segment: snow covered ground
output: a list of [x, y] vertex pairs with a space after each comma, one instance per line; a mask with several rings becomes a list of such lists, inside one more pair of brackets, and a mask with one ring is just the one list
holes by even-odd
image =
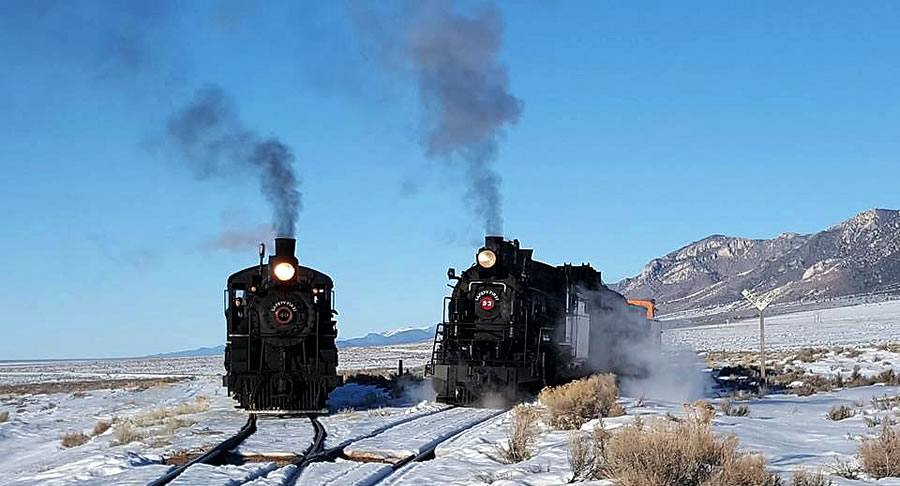
[[419, 343], [387, 346], [357, 347], [343, 348], [339, 349], [339, 369], [346, 370], [379, 369], [379, 368], [396, 369], [398, 365], [398, 360], [402, 359], [406, 368], [421, 367], [430, 361], [434, 342], [427, 341]]
[[14, 385], [34, 383], [122, 379], [137, 379], [167, 376], [207, 376], [221, 374], [224, 370], [222, 357], [194, 357], [190, 358], [162, 359], [158, 358], [54, 361], [0, 362], [0, 385]]
[[[766, 348], [777, 349], [808, 347], [830, 347], [840, 345], [867, 345], [900, 341], [900, 300], [879, 303], [803, 312], [765, 318]], [[730, 351], [759, 349], [759, 319], [748, 319], [725, 324], [665, 330], [662, 338], [666, 344], [691, 348], [700, 351], [726, 350]]]
[[452, 408], [438, 413], [427, 415], [391, 428], [380, 434], [354, 442], [343, 450], [350, 459], [365, 461], [376, 461], [395, 463], [418, 454], [463, 430], [467, 429], [499, 413], [499, 410], [483, 409]]
[[[0, 486], [144, 485], [169, 470], [162, 458], [202, 451], [237, 431], [248, 417], [236, 409], [220, 384], [221, 357], [164, 359], [13, 363], [0, 363], [0, 416], [7, 411], [8, 419], [0, 424]], [[411, 463], [396, 471], [384, 462], [357, 462], [346, 460], [313, 464], [302, 472], [296, 485], [415, 485], [422, 484], [551, 486], [565, 484], [572, 477], [567, 458], [567, 433], [544, 428], [535, 445], [533, 457], [518, 464], [505, 464], [497, 457], [497, 446], [507, 438], [511, 417], [507, 412], [491, 418], [492, 411], [465, 409], [445, 410], [445, 406], [409, 397], [400, 401], [371, 386], [350, 384], [332, 393], [330, 406], [336, 412], [321, 419], [328, 433], [326, 448], [345, 446], [346, 454], [392, 462], [417, 453], [429, 445], [452, 436], [437, 447], [434, 459]], [[770, 468], [786, 477], [797, 468], [828, 470], [839, 462], [854, 463], [860, 439], [877, 432], [870, 424], [893, 416], [900, 420], [900, 408], [879, 410], [872, 398], [900, 395], [898, 387], [873, 385], [800, 397], [785, 394], [749, 401], [749, 417], [718, 416], [712, 424], [717, 432], [738, 436], [745, 450], [765, 453]], [[900, 373], [900, 347], [875, 347], [877, 343], [900, 342], [900, 302], [865, 305], [767, 318], [767, 341], [774, 350], [773, 361], [825, 376], [875, 376], [889, 368]], [[197, 466], [171, 484], [277, 486], [296, 476], [295, 466], [280, 467], [270, 460], [228, 466]], [[758, 345], [758, 322], [753, 320], [726, 325], [666, 330], [666, 342], [703, 351], [754, 351]], [[238, 449], [244, 455], [302, 452], [311, 442], [312, 430], [306, 419], [261, 419], [258, 433]], [[430, 343], [379, 348], [348, 348], [341, 350], [344, 367], [392, 368], [400, 358], [407, 367], [425, 362], [431, 350]], [[681, 414], [682, 403], [657, 399], [650, 393], [642, 399], [623, 397], [626, 416], [604, 420], [606, 428], [616, 429], [643, 415]], [[179, 375], [181, 381], [140, 386], [138, 381], [112, 389], [77, 389], [77, 382], [127, 378], [136, 379]], [[14, 384], [57, 382], [71, 383], [74, 389], [49, 393], [36, 389], [23, 393]], [[839, 422], [826, 419], [829, 409], [840, 404], [855, 410], [855, 415]], [[84, 443], [70, 448], [61, 447], [63, 434], [83, 433]], [[874, 483], [833, 477], [836, 486], [861, 486]], [[800, 347], [822, 347], [802, 360], [795, 355]], [[122, 424], [131, 424], [133, 435], [123, 442]], [[882, 479], [878, 486], [900, 486], [900, 479]], [[95, 429], [99, 423], [111, 423], [108, 430]]]
[[[143, 379], [159, 377], [180, 377], [217, 376], [224, 373], [223, 356], [206, 356], [200, 357], [122, 359], [54, 361], [0, 361], [0, 388], [6, 385], [13, 385], [121, 379]], [[401, 358], [406, 368], [422, 367], [431, 359], [432, 341], [399, 345], [339, 348], [339, 370], [396, 369]]]

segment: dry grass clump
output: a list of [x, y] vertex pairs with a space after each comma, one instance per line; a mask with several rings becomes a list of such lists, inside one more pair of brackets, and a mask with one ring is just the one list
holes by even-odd
[[193, 402], [181, 402], [174, 407], [174, 415], [183, 415], [199, 413], [207, 411], [210, 407], [210, 399], [205, 396], [197, 396]]
[[855, 480], [859, 480], [862, 472], [858, 464], [851, 461], [843, 461], [837, 460], [831, 468], [830, 474], [846, 479]]
[[730, 400], [725, 399], [720, 402], [720, 408], [723, 413], [727, 416], [738, 417], [744, 417], [749, 415], [750, 411], [749, 406], [743, 404], [736, 406], [732, 406]]
[[[610, 434], [604, 427], [602, 421], [595, 427], [591, 435], [580, 431], [569, 432], [567, 454], [570, 467], [573, 472], [573, 477], [570, 482], [591, 480], [603, 477], [603, 459]], [[635, 423], [642, 427], [643, 423], [637, 416]]]
[[337, 416], [343, 419], [348, 419], [355, 418], [356, 415], [354, 407], [346, 407], [338, 410], [336, 416]]
[[539, 400], [547, 409], [549, 424], [557, 429], [570, 430], [577, 429], [590, 420], [603, 417], [624, 415], [624, 409], [616, 402], [619, 396], [619, 392], [615, 382], [615, 375], [609, 374], [603, 374], [577, 380], [560, 386], [544, 388], [539, 395]]
[[73, 393], [105, 389], [145, 389], [168, 386], [176, 382], [191, 379], [187, 377], [163, 377], [161, 378], [104, 380], [73, 382], [55, 382], [14, 385], [0, 385], [0, 394], [21, 395], [53, 394], [60, 393]]
[[722, 465], [708, 479], [703, 482], [701, 486], [781, 486], [781, 478], [765, 469], [765, 457], [758, 454], [736, 454], [736, 455], [724, 458]]
[[123, 445], [142, 440], [146, 437], [146, 434], [140, 430], [133, 424], [127, 421], [124, 421], [116, 425], [115, 432], [116, 439], [113, 445]]
[[859, 457], [862, 470], [877, 479], [888, 477], [900, 477], [900, 434], [891, 427], [884, 426], [879, 436], [873, 439], [864, 439], [859, 447]]
[[517, 463], [530, 458], [533, 454], [533, 444], [539, 432], [540, 411], [535, 406], [520, 404], [512, 409], [512, 419], [506, 444], [497, 446], [497, 452], [501, 460], [507, 463]]
[[91, 438], [84, 433], [78, 432], [76, 433], [67, 433], [62, 436], [61, 441], [61, 446], [66, 449], [76, 447], [87, 443]]
[[693, 403], [693, 407], [686, 404], [684, 406], [685, 414], [692, 416], [703, 422], [708, 423], [714, 419], [716, 415], [715, 407], [709, 402], [705, 400], [699, 399]]
[[170, 436], [174, 435], [177, 430], [181, 428], [188, 427], [197, 422], [188, 419], [170, 418], [165, 420], [163, 424], [162, 434], [158, 434], [156, 435]]
[[4, 423], [8, 421], [9, 417], [9, 412], [7, 411], [4, 411], [0, 412], [0, 423]]
[[876, 415], [872, 417], [863, 417], [863, 420], [866, 427], [873, 428], [881, 426], [893, 426], [898, 424], [897, 420], [890, 416], [880, 416]]
[[900, 343], [884, 343], [876, 346], [876, 349], [883, 351], [887, 351], [895, 353], [900, 353]]
[[97, 436], [101, 435], [111, 428], [111, 423], [107, 421], [100, 421], [95, 424], [92, 431], [92, 435], [96, 437]]
[[748, 401], [752, 400], [758, 396], [745, 390], [738, 390], [736, 391], [732, 391], [729, 397], [730, 401]]
[[790, 486], [831, 486], [833, 483], [831, 479], [821, 472], [816, 472], [812, 473], [802, 470], [793, 472]]
[[382, 407], [371, 409], [371, 410], [367, 411], [367, 415], [370, 417], [382, 417], [391, 415], [393, 412], [389, 409]]
[[128, 419], [113, 418], [112, 423], [116, 425], [116, 440], [113, 445], [122, 445], [149, 438], [174, 435], [179, 428], [188, 427], [196, 422], [188, 419], [177, 418], [181, 415], [195, 414], [208, 410], [210, 406], [208, 397], [199, 396], [193, 401], [180, 403], [173, 407], [168, 408], [164, 407], [151, 410]]
[[827, 414], [827, 419], [834, 421], [838, 421], [850, 418], [856, 415], [856, 411], [853, 409], [845, 405], [839, 406], [833, 406]]
[[649, 425], [639, 420], [613, 434], [595, 432], [593, 439], [586, 439], [583, 435], [570, 438], [569, 460], [577, 479], [610, 479], [620, 486], [778, 486], [781, 479], [765, 469], [765, 461], [762, 456], [737, 452], [738, 442], [735, 437], [718, 437], [712, 431], [710, 413], [702, 407], [686, 408], [686, 418], [680, 421], [653, 420]]
[[802, 348], [795, 354], [792, 360], [807, 363], [811, 363], [816, 361], [822, 356], [828, 353], [829, 350], [822, 348]]
[[874, 376], [865, 376], [861, 375], [859, 366], [855, 366], [853, 371], [846, 385], [849, 388], [874, 385], [875, 384], [884, 384], [888, 386], [896, 386], [900, 385], [900, 375], [898, 375], [891, 369], [887, 369], [878, 375]]
[[145, 427], [163, 424], [168, 419], [182, 415], [186, 415], [204, 412], [210, 408], [210, 402], [208, 398], [203, 396], [198, 396], [194, 401], [182, 402], [173, 407], [169, 408], [163, 407], [140, 414], [130, 419], [136, 425]]
[[512, 479], [513, 475], [513, 471], [507, 471], [498, 473], [492, 472], [480, 472], [475, 474], [474, 478], [481, 482], [485, 484], [493, 484], [494, 482]]
[[874, 408], [882, 411], [891, 410], [896, 407], [900, 407], [900, 396], [889, 396], [885, 395], [881, 397], [873, 397], [871, 401]]

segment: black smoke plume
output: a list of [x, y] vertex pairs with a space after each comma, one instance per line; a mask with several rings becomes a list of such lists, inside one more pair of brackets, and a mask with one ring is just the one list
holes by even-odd
[[522, 112], [522, 102], [510, 93], [506, 66], [498, 60], [503, 31], [501, 14], [497, 8], [490, 6], [480, 8], [467, 15], [459, 12], [451, 1], [441, 2], [411, 2], [405, 5], [412, 9], [412, 19], [408, 25], [398, 25], [409, 15], [392, 15], [390, 19], [379, 17], [377, 13], [354, 11], [356, 23], [374, 36], [385, 68], [393, 72], [398, 68], [409, 71], [414, 79], [425, 114], [424, 126], [426, 134], [423, 144], [427, 157], [454, 159], [464, 163], [468, 186], [465, 196], [466, 203], [478, 218], [487, 234], [501, 234], [503, 224], [502, 211], [501, 178], [492, 167], [504, 128], [517, 122]]
[[239, 116], [233, 100], [218, 86], [210, 85], [199, 89], [191, 102], [171, 116], [167, 125], [167, 136], [184, 161], [192, 167], [200, 178], [225, 178], [240, 181], [252, 176], [258, 177], [261, 193], [273, 209], [273, 227], [278, 237], [295, 237], [298, 213], [302, 208], [301, 195], [298, 188], [300, 182], [293, 168], [294, 155], [291, 148], [275, 138], [264, 138], [245, 127]]

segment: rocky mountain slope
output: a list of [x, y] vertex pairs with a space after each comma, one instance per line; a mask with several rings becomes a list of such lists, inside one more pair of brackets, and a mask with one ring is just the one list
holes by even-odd
[[742, 289], [750, 289], [759, 294], [773, 292], [779, 302], [811, 301], [843, 296], [893, 290], [900, 290], [900, 210], [871, 209], [818, 233], [804, 235], [784, 233], [773, 239], [759, 240], [713, 235], [649, 262], [640, 275], [620, 282], [613, 287], [631, 298], [655, 298], [662, 314], [740, 302]]

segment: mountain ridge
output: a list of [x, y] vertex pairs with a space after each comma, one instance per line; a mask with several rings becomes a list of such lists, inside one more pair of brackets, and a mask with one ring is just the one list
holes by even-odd
[[[434, 336], [436, 325], [423, 327], [408, 327], [379, 332], [370, 332], [365, 336], [343, 339], [338, 339], [336, 343], [339, 348], [352, 347], [364, 347], [409, 344], [432, 340]], [[211, 356], [224, 355], [225, 344], [222, 345], [170, 352], [160, 353], [144, 356], [142, 358], [170, 358]]]
[[746, 288], [758, 293], [773, 293], [778, 301], [784, 302], [817, 300], [900, 288], [900, 210], [872, 208], [816, 233], [804, 234], [784, 232], [772, 239], [754, 239], [713, 234], [648, 262], [639, 275], [624, 279], [611, 287], [631, 298], [654, 298], [662, 314], [690, 309], [740, 303], [744, 299], [739, 293]]

